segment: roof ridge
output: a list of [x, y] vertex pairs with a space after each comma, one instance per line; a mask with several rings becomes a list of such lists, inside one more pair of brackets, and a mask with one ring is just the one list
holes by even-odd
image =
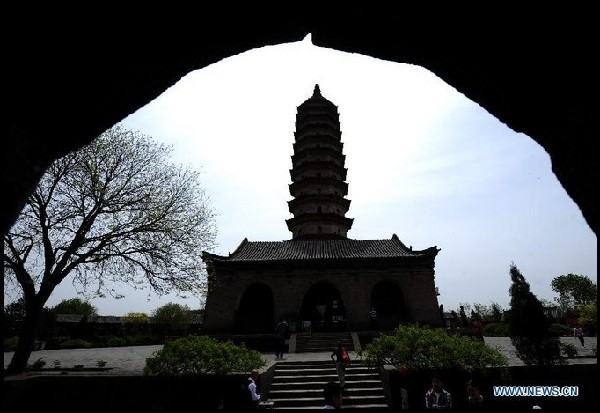
[[374, 239], [366, 240], [344, 239], [312, 239], [272, 241], [249, 241], [246, 237], [234, 251], [227, 256], [206, 255], [206, 259], [213, 259], [219, 261], [246, 262], [311, 260], [366, 259], [390, 259], [394, 258], [411, 259], [420, 257], [424, 258], [429, 256], [434, 257], [440, 250], [436, 247], [431, 247], [421, 251], [416, 251], [408, 247], [394, 234], [391, 239]]
[[229, 253], [229, 256], [236, 255], [240, 250], [241, 252], [242, 247], [246, 245], [250, 242], [247, 237], [245, 237], [235, 250], [231, 253]]

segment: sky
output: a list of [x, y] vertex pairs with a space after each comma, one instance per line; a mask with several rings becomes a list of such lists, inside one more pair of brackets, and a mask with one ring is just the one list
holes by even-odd
[[[217, 215], [217, 247], [209, 251], [225, 255], [234, 251], [245, 237], [252, 241], [275, 241], [292, 239], [284, 220], [292, 217], [287, 208], [297, 106], [312, 95], [315, 84], [319, 84], [323, 96], [338, 106], [351, 204], [346, 216], [355, 219], [347, 237], [354, 239], [389, 239], [396, 233], [401, 241], [417, 250], [435, 246], [441, 249], [436, 259], [435, 281], [440, 293], [438, 300], [447, 311], [465, 303], [498, 304], [508, 309], [511, 262], [517, 266], [538, 298], [553, 299], [550, 281], [559, 274], [576, 273], [597, 280], [597, 240], [578, 208], [551, 171], [550, 158], [540, 145], [522, 133], [517, 133], [423, 67], [386, 61], [311, 45], [309, 36], [303, 41], [259, 48], [226, 59], [188, 74], [163, 94], [122, 121], [122, 125], [173, 146], [173, 161], [199, 169], [202, 184]], [[123, 287], [124, 299], [98, 298], [91, 301], [101, 315], [122, 315], [131, 311], [148, 313], [171, 301], [197, 309], [203, 305], [199, 297], [159, 296]], [[49, 307], [76, 294], [66, 280], [48, 301]]]

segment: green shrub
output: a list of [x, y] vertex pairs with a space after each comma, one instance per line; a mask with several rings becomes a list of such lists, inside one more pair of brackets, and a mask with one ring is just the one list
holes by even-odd
[[572, 358], [577, 357], [578, 353], [577, 349], [576, 349], [575, 345], [574, 345], [570, 343], [560, 343], [561, 351], [564, 357], [568, 358]]
[[505, 337], [509, 336], [509, 325], [506, 323], [501, 322], [497, 323], [489, 323], [483, 328], [482, 333], [484, 336], [493, 337]]
[[507, 366], [507, 360], [499, 351], [474, 338], [460, 335], [448, 335], [445, 330], [414, 326], [400, 326], [389, 335], [383, 334], [358, 353], [371, 366], [381, 366], [386, 364], [415, 369], [434, 369], [463, 368], [469, 370], [486, 367]]
[[134, 335], [126, 335], [122, 337], [125, 339], [127, 347], [128, 346], [135, 346], [136, 344], [136, 340]]
[[125, 346], [127, 345], [127, 341], [123, 338], [121, 337], [111, 336], [106, 339], [106, 345], [109, 347], [120, 347]]
[[17, 346], [18, 340], [19, 338], [16, 336], [12, 336], [14, 337], [10, 337], [3, 340], [4, 352], [15, 351]]
[[236, 345], [229, 341], [221, 342], [206, 336], [182, 338], [166, 342], [163, 348], [154, 353], [152, 357], [146, 359], [146, 365], [144, 369], [144, 375], [154, 375], [158, 374], [176, 376], [182, 376], [211, 373], [220, 374], [227, 374], [233, 372], [247, 372], [265, 365], [260, 353], [254, 350], [247, 349], [244, 345]]
[[47, 342], [46, 349], [50, 349], [55, 350], [61, 349], [61, 343], [65, 341], [71, 340], [71, 336], [56, 336], [54, 337], [50, 337]]
[[133, 345], [137, 346], [142, 345], [151, 345], [161, 343], [164, 341], [160, 337], [145, 333], [146, 334], [137, 334], [130, 336], [126, 336], [127, 342], [131, 344], [128, 345]]
[[90, 348], [92, 347], [91, 343], [81, 339], [69, 339], [71, 340], [67, 340], [60, 343], [60, 347], [64, 349], [86, 348]]
[[548, 330], [550, 335], [556, 337], [561, 337], [572, 336], [573, 334], [573, 330], [569, 327], [565, 325], [554, 323], [549, 326], [549, 330]]

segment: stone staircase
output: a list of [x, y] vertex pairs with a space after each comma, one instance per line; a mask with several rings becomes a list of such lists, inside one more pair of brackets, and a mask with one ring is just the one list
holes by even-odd
[[296, 334], [296, 344], [295, 353], [315, 352], [332, 352], [337, 346], [337, 341], [340, 340], [345, 348], [349, 351], [354, 351], [354, 346], [352, 337], [350, 332], [331, 332], [327, 333]]
[[[322, 409], [324, 404], [323, 390], [326, 383], [330, 381], [338, 381], [334, 362], [328, 359], [331, 353], [327, 352], [322, 354], [325, 360], [311, 361], [276, 362], [275, 370], [268, 394], [268, 400], [272, 401], [274, 409]], [[345, 387], [342, 403], [342, 408], [373, 408], [388, 409], [383, 386], [378, 371], [367, 366], [362, 361], [355, 360], [346, 368]]]

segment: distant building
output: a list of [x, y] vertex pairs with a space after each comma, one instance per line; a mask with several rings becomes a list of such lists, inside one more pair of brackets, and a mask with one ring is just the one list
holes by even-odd
[[54, 322], [52, 335], [56, 337], [85, 337], [94, 335], [103, 336], [110, 336], [108, 335], [118, 336], [122, 335], [122, 324], [121, 317], [115, 316], [87, 316], [75, 314], [56, 314]]
[[389, 239], [367, 240], [354, 240], [347, 237], [354, 220], [345, 216], [351, 201], [345, 198], [348, 188], [337, 106], [322, 96], [317, 84], [312, 96], [300, 105], [297, 110], [294, 152], [292, 159], [289, 210], [294, 216], [286, 221], [293, 239], [285, 241], [251, 241], [244, 239], [234, 252], [226, 256], [203, 252], [203, 259], [207, 266], [209, 282], [204, 318], [204, 332], [271, 333], [278, 318], [285, 318], [299, 325], [310, 326], [312, 331], [347, 330], [366, 330], [370, 328], [369, 310], [373, 307], [377, 313], [377, 326], [381, 329], [392, 329], [400, 323], [417, 322], [437, 326], [442, 324], [437, 298], [434, 276], [435, 258], [440, 250], [436, 246], [418, 251], [408, 247], [394, 234]]
[[560, 315], [559, 307], [557, 306], [544, 306], [543, 309], [544, 313], [546, 317], [555, 321], [555, 322], [559, 319]]

